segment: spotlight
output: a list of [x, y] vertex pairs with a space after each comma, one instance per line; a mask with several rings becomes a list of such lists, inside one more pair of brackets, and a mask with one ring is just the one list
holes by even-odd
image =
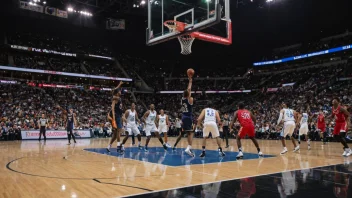
[[68, 7], [67, 9], [69, 12], [73, 12], [73, 8], [72, 7]]
[[143, 5], [146, 3], [145, 0], [142, 0], [141, 3]]
[[43, 4], [46, 4], [46, 1], [44, 1]]

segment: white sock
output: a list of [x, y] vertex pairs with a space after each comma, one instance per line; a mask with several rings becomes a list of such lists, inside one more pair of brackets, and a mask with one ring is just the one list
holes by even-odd
[[285, 148], [284, 146], [284, 150], [287, 150], [286, 146]]
[[120, 146], [121, 143], [119, 142], [118, 141], [117, 146]]
[[111, 148], [111, 144], [109, 144], [107, 148], [111, 149], [109, 148]]
[[122, 148], [124, 148], [124, 144], [121, 144]]
[[138, 143], [139, 147], [141, 144], [140, 140]]

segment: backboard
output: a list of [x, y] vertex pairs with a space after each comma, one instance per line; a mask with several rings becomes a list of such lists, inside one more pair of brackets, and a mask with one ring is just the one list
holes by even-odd
[[[194, 38], [210, 42], [228, 45], [232, 43], [232, 32], [230, 16], [230, 0], [148, 0], [148, 25], [146, 35], [147, 45], [153, 45], [177, 38], [183, 35], [190, 35]], [[227, 21], [228, 31], [228, 37], [224, 38], [199, 32], [201, 30], [217, 24], [222, 20]], [[163, 24], [167, 21], [176, 21], [185, 23], [184, 31], [172, 31]]]

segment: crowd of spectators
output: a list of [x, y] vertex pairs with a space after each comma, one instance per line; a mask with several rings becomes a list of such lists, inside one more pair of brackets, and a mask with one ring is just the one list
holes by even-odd
[[[197, 118], [202, 108], [212, 107], [223, 113], [233, 113], [236, 109], [236, 103], [244, 101], [248, 109], [254, 112], [257, 117], [257, 124], [256, 129], [258, 138], [273, 139], [277, 138], [278, 128], [276, 124], [281, 102], [285, 102], [290, 107], [298, 111], [306, 111], [311, 115], [310, 126], [314, 131], [315, 115], [322, 108], [327, 114], [331, 112], [330, 104], [333, 96], [341, 97], [343, 105], [352, 106], [351, 88], [349, 83], [337, 81], [338, 77], [350, 77], [352, 72], [350, 62], [331, 65], [308, 67], [301, 67], [342, 60], [350, 55], [345, 54], [340, 58], [330, 58], [321, 59], [316, 57], [311, 59], [278, 66], [274, 69], [254, 70], [246, 75], [247, 69], [240, 68], [235, 70], [230, 65], [223, 67], [197, 70], [193, 80], [192, 90], [202, 92], [192, 95], [195, 99], [194, 118]], [[50, 120], [49, 129], [65, 129], [65, 111], [69, 107], [73, 107], [78, 116], [79, 128], [90, 129], [94, 131], [95, 136], [104, 137], [111, 135], [111, 129], [106, 124], [106, 116], [111, 107], [111, 93], [104, 91], [77, 89], [64, 89], [31, 87], [26, 84], [18, 84], [14, 85], [0, 85], [1, 97], [1, 138], [6, 139], [18, 139], [18, 130], [38, 129], [37, 119], [44, 112]], [[119, 66], [121, 65], [129, 77], [136, 79], [142, 78], [150, 87], [154, 88], [154, 93], [134, 93], [137, 105], [137, 111], [140, 117], [148, 110], [148, 106], [153, 103], [158, 111], [163, 108], [173, 121], [181, 115], [179, 104], [183, 94], [157, 94], [157, 90], [184, 90], [189, 82], [184, 71], [180, 66], [183, 63], [164, 60], [146, 60], [121, 54], [116, 56], [117, 61], [92, 59], [84, 60], [72, 57], [60, 57], [45, 55], [21, 54], [13, 54], [14, 65], [18, 67], [110, 76], [122, 76]], [[55, 37], [50, 37], [27, 34], [15, 34], [9, 36], [9, 43], [13, 44], [43, 48], [48, 48], [59, 51], [72, 52], [97, 53], [99, 55], [113, 55], [106, 47], [74, 44]], [[345, 37], [327, 40], [313, 44], [314, 49], [331, 48], [349, 41], [352, 37], [347, 33]], [[253, 93], [225, 94], [204, 94], [208, 90], [246, 90], [253, 90]], [[124, 109], [128, 108], [133, 100], [131, 94], [125, 94], [124, 99]], [[8, 56], [0, 52], [0, 64], [8, 63]], [[283, 87], [284, 83], [294, 83], [294, 85]], [[268, 88], [279, 88], [269, 93]], [[273, 72], [269, 76], [263, 72]], [[306, 50], [301, 48], [300, 52]], [[227, 77], [225, 80], [220, 77]], [[277, 72], [279, 68], [282, 72]]]
[[351, 44], [352, 42], [352, 33], [347, 30], [347, 31], [341, 34], [315, 41], [312, 42], [312, 41], [304, 43], [297, 44], [290, 47], [284, 48], [279, 48], [273, 51], [271, 55], [264, 57], [262, 61], [266, 61], [279, 59], [287, 57], [296, 56], [298, 56], [304, 54], [311, 53], [324, 50]]
[[91, 54], [103, 56], [112, 56], [112, 50], [105, 46], [97, 45], [87, 44], [74, 40], [66, 40], [60, 37], [49, 35], [26, 32], [12, 32], [7, 34], [8, 45], [9, 44], [37, 48], [54, 50], [59, 52], [78, 53], [87, 54]]

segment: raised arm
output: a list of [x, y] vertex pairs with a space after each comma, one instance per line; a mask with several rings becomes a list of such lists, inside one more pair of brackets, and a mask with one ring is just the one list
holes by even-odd
[[[189, 98], [191, 98], [191, 94], [192, 82], [192, 78], [189, 78], [189, 81], [187, 89], [189, 93]], [[193, 102], [193, 101], [192, 100], [192, 102]]]
[[121, 88], [121, 86], [125, 83], [122, 81], [121, 80], [117, 87], [116, 87], [112, 90], [115, 90]]

